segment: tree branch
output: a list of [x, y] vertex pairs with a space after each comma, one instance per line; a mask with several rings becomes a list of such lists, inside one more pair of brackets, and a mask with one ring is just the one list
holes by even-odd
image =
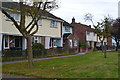
[[[32, 12], [29, 12], [32, 18], [32, 20], [28, 25], [26, 28], [27, 30], [34, 21], [37, 17], [37, 15], [41, 15], [38, 13], [41, 11], [39, 11], [43, 2], [40, 2], [38, 7], [36, 11], [38, 11], [34, 13], [36, 13], [34, 17], [31, 13]], [[30, 29], [29, 32], [31, 31]], [[31, 27], [31, 29], [32, 29], [32, 28]]]
[[30, 34], [33, 35], [38, 32], [38, 25], [36, 25], [36, 30], [35, 31]]
[[18, 24], [16, 20], [15, 22], [15, 19], [8, 14], [3, 8], [2, 11], [3, 15], [4, 14], [13, 22], [17, 29], [19, 29], [19, 25]]

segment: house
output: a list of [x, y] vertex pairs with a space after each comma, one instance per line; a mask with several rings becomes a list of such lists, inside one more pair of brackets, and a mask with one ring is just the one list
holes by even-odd
[[[42, 43], [45, 47], [47, 49], [58, 47], [62, 47], [62, 28], [63, 20], [48, 12], [45, 14], [47, 14], [46, 16], [42, 16], [42, 20], [41, 18], [38, 22], [39, 28], [38, 32], [34, 35], [33, 39], [33, 43]], [[15, 27], [11, 21], [0, 11], [0, 22], [1, 20], [0, 25], [0, 51], [3, 50], [10, 49], [14, 49], [25, 50], [27, 47], [27, 42], [26, 40], [21, 34]], [[15, 2], [2, 2], [2, 7], [0, 8], [11, 9], [15, 8], [19, 8], [20, 7], [16, 6], [13, 5], [17, 3]], [[10, 15], [14, 17], [14, 18], [19, 24], [20, 19], [20, 15], [17, 13], [9, 13]], [[31, 20], [29, 16], [27, 16], [26, 22], [26, 26], [28, 22], [29, 23], [30, 19]]]
[[[94, 49], [92, 48], [100, 47], [101, 45], [99, 38], [95, 32], [94, 34], [94, 29], [87, 25], [75, 22], [75, 18], [72, 18], [72, 24], [71, 22], [72, 28], [72, 33], [69, 37], [69, 40], [70, 38], [73, 42], [73, 48], [77, 48], [79, 44], [79, 41], [83, 41], [87, 43], [88, 48]], [[108, 38], [107, 40], [107, 37], [104, 41], [104, 43], [107, 43], [107, 45], [112, 45], [112, 38]]]
[[68, 22], [64, 21], [63, 24], [62, 29], [62, 33], [63, 43], [63, 47], [68, 47], [68, 46], [72, 48], [72, 40], [69, 40], [68, 38], [71, 33], [72, 35], [72, 27]]

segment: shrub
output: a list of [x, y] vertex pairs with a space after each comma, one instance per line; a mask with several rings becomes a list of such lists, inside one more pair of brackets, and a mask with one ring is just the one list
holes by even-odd
[[87, 46], [86, 42], [82, 41], [79, 42], [79, 47], [86, 48]]
[[34, 51], [35, 50], [37, 50], [46, 49], [43, 47], [45, 46], [40, 43], [34, 43], [32, 47]]
[[96, 48], [94, 48], [93, 51], [98, 51], [98, 49]]

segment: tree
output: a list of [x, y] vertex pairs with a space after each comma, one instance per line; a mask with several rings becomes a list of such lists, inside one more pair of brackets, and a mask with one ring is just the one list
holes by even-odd
[[[3, 14], [4, 14], [12, 21], [15, 26], [23, 36], [25, 39], [26, 37], [27, 42], [27, 46], [28, 60], [29, 66], [33, 66], [33, 61], [32, 46], [32, 37], [36, 32], [37, 34], [38, 28], [39, 30], [38, 26], [38, 22], [45, 13], [47, 13], [47, 12], [52, 10], [58, 7], [58, 5], [57, 5], [55, 0], [47, 1], [49, 0], [43, 0], [36, 2], [33, 0], [27, 0], [32, 3], [31, 4], [27, 4], [29, 3], [23, 0], [21, 0], [17, 3], [14, 4], [17, 6], [18, 6], [18, 8], [14, 8], [11, 10], [6, 9], [2, 8], [2, 10], [1, 10]], [[19, 23], [16, 21], [15, 20], [8, 12], [20, 14], [20, 23]], [[31, 18], [31, 20], [27, 26], [26, 23], [26, 16], [32, 17]]]
[[119, 44], [120, 40], [120, 18], [117, 18], [117, 19], [113, 21], [112, 28], [111, 32], [112, 36], [116, 43], [116, 51], [118, 51]]
[[112, 35], [110, 34], [111, 28], [110, 29], [111, 21], [110, 23], [111, 19], [109, 17], [105, 17], [102, 21], [103, 22], [97, 22], [97, 25], [95, 25], [92, 19], [93, 18], [92, 14], [88, 13], [89, 14], [86, 14], [84, 19], [87, 21], [87, 20], [92, 22], [94, 29], [95, 27], [94, 31], [97, 35], [101, 43], [102, 51], [103, 53], [104, 51], [104, 58], [106, 58], [106, 42], [104, 45], [104, 40]]

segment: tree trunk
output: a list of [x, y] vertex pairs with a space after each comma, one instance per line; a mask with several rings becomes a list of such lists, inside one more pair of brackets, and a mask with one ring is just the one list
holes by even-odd
[[103, 45], [103, 41], [101, 41], [101, 44], [102, 52], [104, 52]]
[[119, 42], [116, 42], [116, 51], [118, 51]]
[[27, 45], [28, 49], [27, 47], [28, 58], [28, 62], [30, 67], [34, 66], [33, 65], [33, 59], [32, 46], [32, 36], [30, 35], [28, 36], [27, 37]]
[[106, 49], [106, 43], [104, 46], [104, 58], [107, 58]]

